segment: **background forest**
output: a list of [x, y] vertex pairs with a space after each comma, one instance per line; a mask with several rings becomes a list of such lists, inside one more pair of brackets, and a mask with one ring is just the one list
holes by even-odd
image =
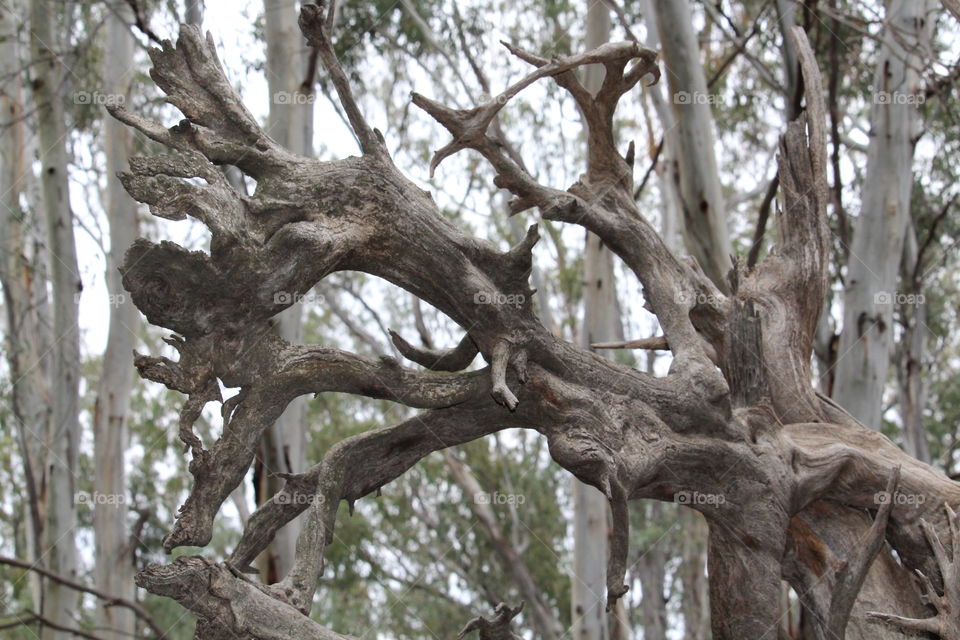
[[[430, 155], [448, 141], [447, 133], [409, 102], [412, 90], [460, 108], [479, 103], [529, 71], [501, 48], [501, 39], [547, 57], [590, 49], [608, 41], [634, 40], [661, 53], [662, 82], [626, 95], [617, 114], [618, 137], [636, 142], [635, 198], [669, 244], [696, 257], [710, 278], [722, 283], [734, 259], [755, 264], [776, 240], [766, 230], [775, 207], [777, 138], [799, 109], [802, 90], [796, 51], [784, 34], [791, 25], [804, 27], [827, 84], [831, 242], [831, 298], [816, 338], [816, 385], [867, 425], [880, 429], [911, 455], [960, 479], [960, 355], [958, 258], [960, 18], [937, 0], [343, 0], [338, 4], [336, 49], [368, 120], [382, 131], [397, 166], [431, 193], [452, 222], [505, 248], [515, 245], [537, 216], [531, 211], [508, 217], [507, 196], [493, 184], [493, 171], [474, 154], [458, 154], [430, 177]], [[209, 250], [207, 230], [193, 219], [161, 219], [133, 201], [115, 177], [130, 156], [159, 146], [110, 118], [104, 107], [115, 103], [172, 126], [179, 116], [150, 80], [148, 49], [176, 36], [179, 22], [197, 24], [210, 31], [229, 79], [273, 139], [300, 154], [339, 159], [359, 150], [331, 85], [299, 32], [296, 0], [146, 0], [106, 1], [0, 0], [0, 274], [3, 334], [0, 397], [0, 638], [192, 638], [196, 619], [178, 604], [134, 588], [132, 575], [152, 562], [165, 562], [162, 541], [189, 489], [188, 459], [177, 436], [179, 395], [137, 377], [131, 352], [157, 353], [165, 333], [147, 325], [121, 286], [117, 266], [135, 237], [172, 238], [185, 247]], [[365, 638], [453, 638], [471, 613], [486, 613], [499, 602], [526, 602], [518, 629], [526, 637], [575, 640], [709, 638], [705, 524], [699, 514], [671, 503], [633, 502], [627, 595], [610, 615], [603, 612], [608, 515], [604, 497], [551, 462], [544, 438], [517, 429], [431, 455], [376, 496], [342, 509], [313, 616], [324, 625]], [[600, 354], [648, 371], [667, 371], [669, 352], [621, 348], [659, 332], [636, 280], [597, 240], [579, 228], [542, 221], [531, 278], [539, 317], [556, 335], [583, 345], [617, 343]], [[332, 275], [278, 318], [278, 331], [288, 339], [339, 347], [373, 358], [400, 355], [392, 331], [426, 348], [455, 344], [462, 332], [449, 318], [385, 281], [351, 272]], [[204, 553], [223, 556], [238, 541], [243, 521], [283, 483], [282, 474], [300, 472], [343, 438], [414, 414], [401, 404], [327, 392], [293, 404], [266, 434], [244, 485], [233, 494]], [[577, 179], [586, 151], [581, 115], [568, 93], [545, 81], [522, 93], [497, 120], [529, 171], [544, 183], [567, 185]], [[284, 529], [256, 565], [265, 580], [274, 581], [291, 567], [297, 523]], [[785, 585], [783, 632], [800, 639], [804, 620], [795, 594]], [[216, 438], [221, 416], [207, 408], [195, 428], [205, 442]], [[223, 169], [236, 190], [252, 194], [254, 182], [229, 165]]]

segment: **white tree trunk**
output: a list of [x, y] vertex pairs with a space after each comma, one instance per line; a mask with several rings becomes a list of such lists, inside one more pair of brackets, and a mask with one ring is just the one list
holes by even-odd
[[[117, 172], [124, 169], [133, 150], [133, 139], [129, 129], [111, 118], [104, 118], [104, 147], [108, 177], [106, 206], [110, 235], [110, 246], [105, 277], [109, 296], [109, 334], [103, 358], [94, 414], [94, 486], [96, 493], [116, 498], [95, 503], [93, 518], [95, 542], [95, 581], [98, 588], [107, 593], [132, 600], [135, 596], [133, 555], [126, 520], [128, 509], [124, 462], [129, 439], [127, 423], [134, 372], [132, 357], [139, 325], [139, 313], [124, 291], [119, 270], [124, 255], [138, 234], [137, 207], [126, 197], [122, 184], [115, 177]], [[107, 17], [107, 36], [103, 92], [109, 96], [129, 98], [133, 76], [134, 43], [128, 25], [132, 18], [129, 6], [124, 2], [117, 2]], [[106, 640], [124, 640], [135, 633], [135, 618], [128, 608], [98, 606], [95, 611], [98, 634]]]
[[[279, 3], [272, 0], [265, 0], [266, 72], [271, 101], [270, 106], [268, 132], [278, 142], [289, 150], [304, 156], [312, 156], [313, 114], [313, 93], [300, 93], [300, 85], [305, 79], [307, 50], [297, 24], [298, 11], [294, 3]], [[265, 435], [261, 460], [264, 466], [259, 495], [262, 500], [267, 500], [282, 486], [283, 481], [272, 474], [279, 473], [300, 473], [306, 469], [306, 398], [300, 397], [293, 401]], [[270, 547], [260, 560], [261, 575], [273, 581], [286, 575], [293, 563], [296, 540], [300, 530], [299, 520], [295, 520], [279, 531]], [[284, 339], [301, 344], [303, 336], [303, 304], [297, 303], [277, 316], [278, 332]]]
[[653, 0], [671, 98], [676, 119], [676, 143], [680, 182], [680, 191], [687, 249], [703, 268], [705, 273], [722, 289], [726, 289], [726, 276], [731, 266], [729, 257], [731, 253], [726, 212], [715, 156], [713, 121], [708, 98], [708, 88], [702, 65], [688, 0]]
[[[51, 351], [51, 397], [52, 421], [44, 463], [47, 474], [47, 497], [43, 546], [40, 551], [47, 568], [64, 577], [76, 579], [77, 565], [75, 535], [76, 517], [75, 484], [79, 435], [78, 405], [80, 365], [78, 319], [78, 299], [82, 286], [79, 275], [68, 189], [66, 130], [61, 90], [63, 71], [53, 25], [58, 6], [49, 0], [31, 0], [31, 51], [34, 62], [34, 94], [40, 154], [43, 205], [48, 229], [49, 268], [52, 282], [54, 339]], [[53, 622], [65, 626], [72, 626], [78, 600], [76, 592], [47, 579], [44, 583], [43, 615]], [[65, 639], [70, 635], [44, 626], [42, 640]]]
[[894, 333], [893, 310], [897, 297], [898, 260], [890, 257], [901, 255], [906, 227], [910, 214], [910, 194], [913, 182], [912, 164], [915, 140], [921, 124], [916, 100], [924, 91], [921, 75], [924, 53], [928, 51], [933, 24], [933, 0], [887, 0], [885, 25], [875, 75], [870, 139], [860, 214], [855, 223], [847, 276], [842, 330], [838, 355], [834, 399], [866, 426], [879, 430], [881, 426], [883, 393], [886, 386]]

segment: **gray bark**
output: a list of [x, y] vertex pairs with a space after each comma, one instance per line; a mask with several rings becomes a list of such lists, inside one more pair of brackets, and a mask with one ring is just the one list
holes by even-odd
[[[80, 431], [78, 418], [80, 363], [78, 319], [78, 299], [82, 286], [79, 275], [68, 189], [66, 137], [62, 89], [63, 70], [61, 59], [54, 48], [60, 41], [54, 29], [55, 5], [48, 0], [31, 0], [31, 53], [35, 62], [33, 86], [40, 153], [42, 200], [46, 220], [53, 307], [53, 342], [49, 355], [52, 380], [50, 401], [52, 413], [51, 429], [47, 436], [48, 446], [43, 461], [46, 472], [46, 502], [42, 556], [46, 558], [46, 568], [69, 579], [76, 579], [77, 562], [74, 530], [76, 523], [75, 479]], [[75, 592], [53, 581], [46, 581], [44, 585], [42, 615], [61, 628], [73, 626], [72, 616], [79, 600]], [[45, 625], [41, 634], [43, 640], [65, 639], [70, 635]]]
[[[185, 394], [180, 436], [190, 447], [193, 488], [163, 546], [208, 545], [218, 510], [247, 472], [263, 433], [292, 399], [309, 393], [340, 392], [390, 399], [425, 410], [409, 420], [344, 439], [252, 515], [231, 557], [218, 563], [196, 556], [145, 569], [136, 580], [151, 592], [175, 599], [200, 617], [206, 637], [344, 638], [308, 618], [341, 500], [353, 501], [373, 493], [429, 454], [509, 428], [535, 429], [547, 439], [553, 461], [606, 495], [612, 507], [606, 582], [608, 606], [622, 597], [628, 550], [627, 499], [669, 499], [683, 490], [709, 523], [711, 618], [715, 640], [761, 636], [779, 623], [783, 561], [788, 543], [805, 552], [818, 548], [791, 530], [791, 519], [803, 512], [819, 527], [833, 526], [815, 507], [826, 502], [852, 514], [874, 509], [893, 468], [901, 467], [900, 492], [927, 499], [899, 502], [890, 510], [885, 537], [906, 569], [921, 570], [944, 595], [930, 600], [947, 639], [960, 597], [946, 547], [960, 552], [957, 518], [946, 505], [960, 504], [960, 485], [914, 459], [813, 390], [809, 366], [813, 337], [829, 282], [825, 116], [819, 72], [803, 33], [792, 32], [805, 77], [807, 112], [787, 126], [779, 147], [782, 206], [777, 218], [779, 244], [753, 271], [738, 270], [732, 295], [723, 295], [704, 274], [669, 251], [635, 205], [628, 163], [614, 144], [613, 117], [618, 101], [655, 67], [656, 54], [633, 43], [611, 43], [589, 53], [547, 59], [510, 45], [509, 51], [536, 69], [487, 104], [459, 111], [415, 93], [411, 99], [450, 132], [454, 140], [436, 154], [430, 168], [461, 149], [475, 149], [494, 167], [498, 185], [512, 192], [511, 211], [537, 207], [544, 218], [581, 226], [595, 233], [638, 276], [674, 357], [669, 373], [659, 378], [607, 360], [553, 335], [536, 320], [528, 280], [537, 228], [506, 253], [447, 222], [434, 201], [394, 165], [382, 137], [366, 122], [331, 45], [325, 4], [301, 9], [300, 27], [320, 56], [360, 144], [362, 156], [324, 162], [295, 155], [265, 135], [226, 81], [211, 43], [192, 27], [181, 27], [179, 44], [154, 50], [152, 77], [187, 118], [172, 130], [119, 107], [114, 116], [181, 154], [134, 159], [122, 180], [129, 193], [163, 217], [196, 216], [212, 233], [211, 253], [190, 252], [174, 244], [137, 240], [124, 261], [124, 284], [150, 322], [174, 331], [179, 361], [142, 355], [135, 360], [141, 375]], [[371, 361], [342, 350], [287, 342], [271, 331], [270, 319], [289, 304], [275, 302], [276, 291], [304, 292], [335, 270], [359, 270], [385, 279], [431, 304], [466, 330], [460, 345], [441, 354], [447, 374], [409, 369], [391, 358]], [[547, 77], [572, 94], [590, 130], [588, 171], [566, 192], [539, 184], [485, 134], [491, 121], [522, 88]], [[277, 584], [258, 585], [241, 576], [284, 524], [305, 513], [292, 570]], [[224, 402], [225, 430], [206, 448], [192, 428], [206, 402], [221, 401], [217, 380], [241, 394]], [[257, 195], [243, 200], [213, 166], [228, 161], [257, 180]], [[595, 97], [587, 92], [572, 71], [591, 62], [605, 64], [605, 80]], [[498, 622], [471, 622], [484, 638], [507, 638], [514, 609], [503, 607]], [[428, 368], [438, 354], [400, 344], [403, 356]], [[882, 612], [900, 611], [905, 602], [888, 590], [878, 604]], [[489, 365], [473, 372], [466, 368], [479, 351]], [[804, 565], [815, 570], [817, 554], [797, 553]], [[913, 624], [880, 614], [877, 622], [890, 626]], [[202, 177], [205, 185], [171, 178]]]
[[[104, 147], [108, 179], [106, 206], [110, 235], [110, 246], [105, 277], [109, 298], [109, 331], [102, 364], [93, 419], [94, 437], [94, 489], [97, 494], [116, 499], [96, 502], [93, 507], [95, 582], [102, 591], [130, 600], [135, 600], [133, 545], [127, 523], [128, 510], [125, 471], [125, 454], [129, 444], [128, 418], [134, 371], [131, 353], [135, 345], [140, 323], [139, 314], [123, 289], [119, 268], [125, 254], [138, 235], [137, 206], [126, 198], [122, 184], [114, 177], [118, 171], [125, 169], [133, 148], [132, 131], [108, 117], [104, 123]], [[117, 2], [107, 17], [106, 55], [103, 72], [103, 94], [130, 99], [133, 79], [134, 42], [128, 26], [133, 16], [126, 2]], [[128, 608], [97, 606], [96, 623], [104, 640], [125, 640], [136, 632], [134, 613]]]
[[676, 120], [675, 157], [678, 163], [686, 245], [689, 252], [718, 287], [726, 288], [726, 276], [731, 266], [730, 259], [731, 249], [727, 224], [727, 215], [715, 157], [714, 128], [707, 84], [700, 59], [700, 52], [693, 26], [689, 0], [653, 0], [671, 98]]
[[916, 101], [923, 91], [922, 70], [934, 24], [933, 0], [887, 0], [884, 27], [874, 79], [870, 138], [860, 214], [855, 222], [844, 297], [843, 328], [840, 338], [833, 398], [864, 424], [878, 431], [882, 425], [883, 394], [886, 387], [894, 334], [893, 309], [899, 297], [897, 289], [899, 261], [890, 257], [902, 255], [905, 230], [910, 217], [910, 195], [913, 183], [912, 163], [915, 141], [920, 132], [921, 121]]

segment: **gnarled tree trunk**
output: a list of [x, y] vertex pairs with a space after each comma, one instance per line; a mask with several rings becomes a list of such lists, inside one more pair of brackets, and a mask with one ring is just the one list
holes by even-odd
[[[508, 428], [528, 428], [543, 434], [557, 463], [607, 496], [613, 524], [607, 561], [607, 606], [623, 596], [629, 538], [627, 500], [678, 498], [708, 521], [713, 636], [719, 640], [761, 637], [779, 625], [782, 577], [801, 587], [783, 559], [790, 548], [802, 558], [826, 557], [830, 536], [802, 537], [792, 523], [827, 502], [850, 516], [878, 511], [872, 541], [889, 542], [906, 568], [922, 570], [946, 595], [933, 600], [937, 616], [921, 622], [892, 619], [888, 613], [906, 613], [919, 591], [879, 587], [877, 619], [898, 626], [942, 624], [941, 637], [952, 639], [957, 599], [950, 553], [960, 565], [960, 528], [951, 507], [960, 504], [960, 485], [904, 454], [880, 434], [865, 428], [811, 387], [810, 360], [814, 333], [827, 289], [826, 149], [820, 77], [803, 34], [794, 34], [806, 77], [807, 111], [787, 126], [779, 148], [781, 196], [777, 248], [751, 271], [739, 264], [727, 296], [693, 264], [671, 253], [636, 207], [629, 161], [618, 152], [612, 123], [619, 99], [656, 68], [656, 54], [633, 43], [609, 43], [587, 53], [549, 59], [509, 46], [535, 69], [494, 99], [471, 110], [455, 110], [415, 93], [412, 100], [452, 133], [453, 141], [435, 155], [431, 168], [456, 151], [474, 149], [495, 168], [498, 185], [513, 192], [512, 211], [537, 207], [544, 218], [582, 226], [599, 236], [641, 281], [650, 307], [657, 316], [674, 359], [667, 375], [658, 377], [607, 360], [555, 336], [537, 321], [528, 284], [536, 227], [506, 253], [446, 222], [433, 199], [396, 169], [381, 136], [364, 118], [331, 45], [328, 6], [305, 5], [300, 25], [328, 73], [361, 146], [362, 156], [323, 162], [293, 154], [262, 131], [225, 79], [212, 45], [194, 27], [182, 26], [178, 43], [152, 51], [154, 80], [187, 118], [171, 130], [119, 107], [114, 115], [178, 154], [135, 159], [121, 179], [129, 192], [159, 216], [200, 218], [213, 235], [209, 254], [139, 239], [127, 254], [123, 282], [150, 322], [177, 332], [178, 362], [146, 355], [136, 359], [140, 374], [185, 394], [181, 435], [192, 451], [193, 488], [164, 544], [167, 549], [209, 543], [217, 511], [248, 470], [261, 436], [292, 399], [310, 392], [348, 392], [425, 409], [414, 418], [340, 441], [312, 469], [290, 476], [282, 490], [252, 515], [236, 548], [223, 563], [195, 555], [141, 571], [137, 582], [154, 593], [174, 598], [202, 618], [201, 633], [272, 639], [345, 637], [307, 618], [341, 500], [354, 501], [374, 492], [431, 453]], [[335, 270], [357, 270], [381, 277], [431, 303], [465, 330], [464, 339], [450, 350], [430, 351], [398, 343], [402, 355], [429, 370], [408, 369], [390, 358], [373, 361], [334, 348], [294, 344], [274, 335], [269, 320], [290, 303], [275, 298], [276, 291], [304, 292]], [[540, 184], [513, 161], [485, 130], [521, 89], [548, 77], [571, 93], [589, 126], [587, 172], [567, 191]], [[261, 586], [239, 576], [269, 544], [277, 530], [304, 512], [293, 568], [281, 582]], [[844, 625], [876, 546], [839, 564], [815, 564], [822, 577], [837, 576], [824, 615], [826, 629]], [[223, 402], [224, 428], [218, 441], [203, 444], [190, 428], [204, 404], [221, 399], [218, 381], [241, 392]], [[492, 620], [474, 619], [465, 630], [479, 630], [481, 638], [508, 638], [517, 609], [501, 606]], [[242, 199], [212, 165], [232, 163], [257, 181], [257, 193]], [[572, 71], [592, 62], [606, 66], [598, 94], [590, 95]], [[843, 531], [844, 517], [816, 519], [832, 535]], [[898, 487], [899, 495], [925, 498], [885, 502], [877, 495]], [[479, 352], [489, 366], [464, 372]], [[891, 485], [891, 473], [899, 467], [899, 485]]]

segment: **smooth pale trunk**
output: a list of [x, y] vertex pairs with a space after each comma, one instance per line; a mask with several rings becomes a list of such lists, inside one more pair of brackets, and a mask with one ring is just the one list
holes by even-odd
[[676, 158], [679, 170], [681, 203], [683, 214], [687, 250], [699, 263], [707, 275], [722, 289], [726, 288], [726, 276], [731, 266], [729, 257], [731, 252], [725, 206], [716, 162], [713, 120], [709, 103], [711, 98], [701, 63], [699, 46], [693, 28], [691, 10], [687, 0], [653, 0], [662, 46], [661, 50], [673, 108], [676, 119]]
[[[131, 600], [135, 598], [134, 566], [130, 535], [126, 524], [128, 510], [124, 462], [129, 439], [127, 423], [134, 372], [132, 353], [139, 328], [139, 313], [123, 289], [119, 268], [127, 249], [138, 235], [137, 207], [131, 202], [115, 174], [126, 168], [127, 159], [133, 152], [133, 140], [129, 127], [104, 114], [104, 149], [107, 167], [107, 213], [110, 235], [110, 247], [105, 278], [109, 296], [109, 334], [103, 360], [94, 415], [94, 489], [97, 494], [114, 498], [93, 504], [93, 519], [95, 542], [95, 581], [98, 588], [107, 593]], [[129, 98], [133, 74], [134, 47], [128, 24], [131, 19], [129, 7], [124, 3], [117, 3], [107, 18], [107, 39], [103, 73], [105, 94], [111, 99]], [[98, 607], [95, 612], [98, 634], [106, 640], [124, 640], [136, 631], [134, 614], [126, 607]]]
[[[306, 156], [312, 155], [313, 118], [313, 93], [303, 94], [298, 91], [306, 75], [306, 47], [297, 25], [298, 12], [295, 3], [282, 3], [264, 0], [267, 55], [265, 68], [270, 96], [270, 109], [267, 129], [270, 136], [291, 151]], [[299, 397], [292, 402], [264, 436], [262, 462], [265, 467], [260, 486], [260, 500], [267, 500], [282, 487], [284, 481], [273, 474], [303, 472], [306, 467], [306, 397]], [[261, 575], [273, 582], [285, 576], [293, 563], [296, 541], [300, 528], [299, 520], [295, 520], [280, 530], [267, 551], [260, 559]], [[298, 302], [276, 317], [278, 333], [285, 339], [295, 343], [303, 342], [303, 305]]]
[[[80, 365], [78, 319], [78, 299], [82, 287], [79, 275], [68, 189], [66, 131], [63, 101], [60, 91], [63, 76], [62, 61], [50, 47], [61, 41], [54, 33], [54, 19], [60, 4], [44, 0], [31, 0], [31, 53], [34, 60], [34, 94], [40, 154], [42, 198], [48, 233], [49, 266], [52, 285], [54, 342], [48, 356], [51, 361], [51, 395], [52, 423], [48, 439], [48, 450], [42, 460], [47, 472], [47, 495], [43, 547], [40, 551], [47, 569], [70, 579], [76, 579], [77, 567], [75, 532], [76, 522], [76, 476], [79, 436], [78, 405]], [[72, 627], [78, 603], [77, 593], [52, 581], [44, 581], [43, 615], [56, 624]], [[41, 634], [41, 640], [67, 639], [71, 635], [45, 626]]]
[[916, 101], [922, 94], [924, 84], [918, 70], [922, 68], [923, 56], [928, 49], [933, 25], [933, 0], [886, 0], [886, 22], [874, 78], [871, 132], [860, 214], [855, 223], [844, 300], [843, 329], [840, 339], [833, 398], [866, 426], [879, 430], [882, 425], [883, 394], [887, 381], [894, 334], [893, 311], [898, 295], [899, 261], [890, 256], [901, 256], [906, 228], [910, 215], [910, 194], [913, 182], [912, 166], [915, 140], [921, 124]]

